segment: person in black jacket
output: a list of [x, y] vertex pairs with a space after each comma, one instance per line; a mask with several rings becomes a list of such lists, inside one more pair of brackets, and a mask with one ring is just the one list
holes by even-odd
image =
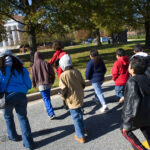
[[134, 149], [135, 150], [146, 150], [146, 149], [138, 139], [132, 131], [139, 128], [145, 137], [149, 145], [150, 145], [150, 114], [149, 116], [150, 108], [150, 81], [144, 73], [146, 68], [146, 63], [145, 59], [142, 58], [144, 57], [136, 56], [130, 60], [129, 68], [129, 72], [131, 75], [125, 87], [124, 98], [125, 99], [123, 107], [122, 116], [123, 122], [121, 128], [122, 133], [126, 138], [132, 145]]

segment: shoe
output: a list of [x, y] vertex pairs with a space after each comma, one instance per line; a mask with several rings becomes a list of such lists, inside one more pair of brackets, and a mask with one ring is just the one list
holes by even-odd
[[98, 99], [94, 98], [92, 99], [96, 104], [97, 105], [100, 103]]
[[53, 115], [51, 117], [50, 115], [50, 120], [52, 120], [57, 116]]
[[8, 135], [8, 139], [11, 141], [17, 142], [22, 140], [22, 136], [21, 135], [17, 135], [14, 139], [11, 139]]
[[85, 136], [88, 136], [88, 133], [86, 129], [83, 130], [85, 131], [83, 131]]
[[107, 106], [108, 105], [104, 105], [100, 108], [100, 112], [103, 113], [107, 112], [109, 109]]
[[75, 140], [79, 141], [81, 143], [85, 143], [85, 138], [84, 137], [80, 138], [78, 138], [75, 134]]

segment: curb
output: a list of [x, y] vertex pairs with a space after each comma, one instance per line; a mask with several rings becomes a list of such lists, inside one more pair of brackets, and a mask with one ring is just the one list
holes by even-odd
[[[37, 93], [27, 94], [28, 101], [32, 101], [40, 99], [42, 99], [40, 92], [35, 92]], [[51, 89], [51, 96], [54, 95], [58, 94], [58, 93], [60, 90], [60, 88], [59, 87]], [[112, 80], [112, 75], [108, 75], [106, 76], [105, 77], [105, 81], [104, 82], [111, 80]], [[86, 86], [90, 86], [91, 84], [89, 80], [85, 80]]]

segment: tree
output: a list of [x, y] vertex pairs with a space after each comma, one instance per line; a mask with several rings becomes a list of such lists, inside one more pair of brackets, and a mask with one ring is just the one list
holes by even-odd
[[[58, 33], [62, 34], [68, 30], [75, 27], [78, 22], [77, 20], [81, 19], [80, 18], [80, 13], [83, 13], [81, 3], [84, 0], [70, 0], [72, 1], [66, 0], [28, 0], [1, 0], [0, 3], [0, 15], [7, 17], [8, 19], [12, 19], [18, 22], [24, 26], [24, 30], [20, 31], [22, 32], [26, 32], [28, 34], [29, 40], [29, 45], [31, 50], [30, 54], [31, 58], [31, 62], [33, 63], [33, 58], [34, 54], [37, 49], [36, 42], [36, 35], [40, 35], [40, 33], [44, 33], [54, 35], [52, 34]], [[24, 17], [23, 22], [18, 21], [20, 20], [15, 19], [14, 15], [20, 15]]]

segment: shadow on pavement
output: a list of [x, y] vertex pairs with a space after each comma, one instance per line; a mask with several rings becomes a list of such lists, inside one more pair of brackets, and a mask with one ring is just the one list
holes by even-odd
[[[63, 138], [73, 133], [74, 131], [74, 126], [72, 125], [65, 125], [67, 126], [62, 126], [54, 128], [47, 129], [34, 132], [32, 134], [34, 138], [37, 137], [45, 135], [49, 135], [49, 137], [38, 141], [35, 141], [35, 149], [37, 149], [55, 141]], [[57, 132], [60, 131], [60, 133], [56, 135], [52, 136], [51, 136], [50, 135], [51, 133], [56, 132]]]
[[95, 115], [86, 119], [85, 121], [85, 125], [86, 125], [88, 131], [88, 135], [87, 142], [88, 142], [97, 138], [120, 127], [121, 123], [121, 111], [120, 109], [121, 105], [117, 105], [117, 106], [112, 109], [112, 110], [107, 113], [103, 114]]

